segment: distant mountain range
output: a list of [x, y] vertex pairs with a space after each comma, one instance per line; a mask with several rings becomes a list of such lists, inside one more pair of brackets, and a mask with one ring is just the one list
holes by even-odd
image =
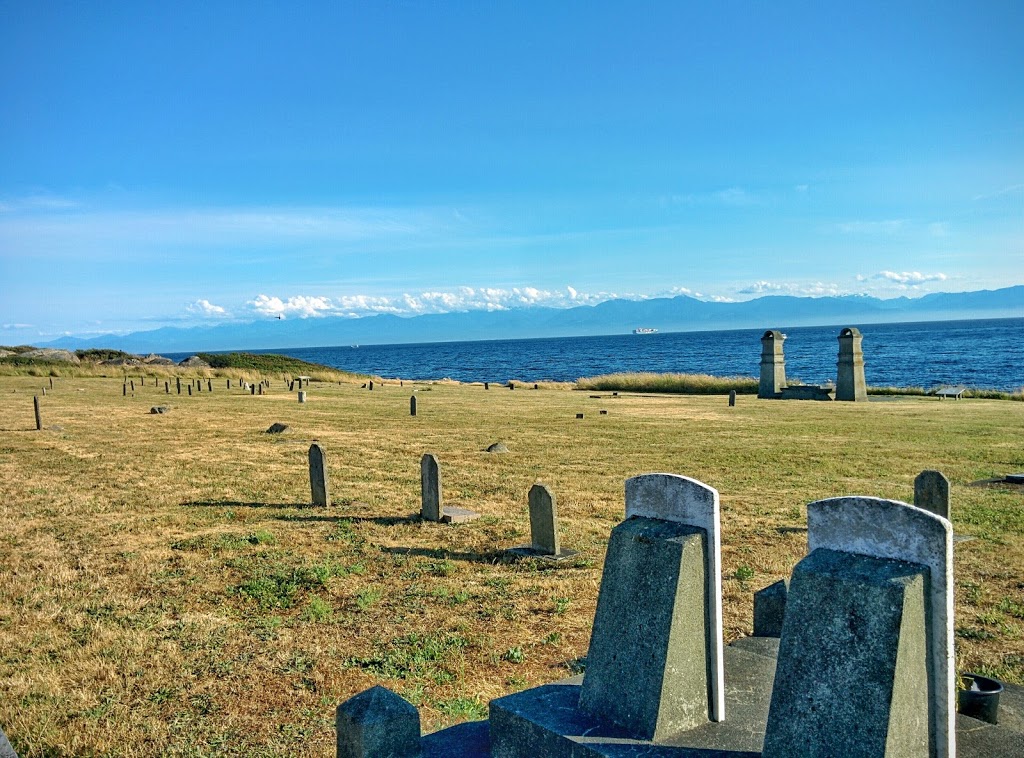
[[326, 317], [299, 319], [270, 319], [241, 324], [236, 322], [204, 327], [183, 328], [169, 327], [123, 335], [108, 335], [92, 338], [62, 337], [43, 346], [71, 349], [112, 348], [139, 354], [332, 346], [355, 344], [387, 344], [522, 338], [583, 336], [625, 333], [641, 327], [666, 332], [714, 330], [741, 328], [765, 328], [1012, 317], [1024, 317], [1024, 284], [1000, 289], [959, 293], [936, 293], [917, 298], [879, 299], [867, 296], [816, 297], [769, 296], [738, 303], [712, 303], [685, 296], [639, 300], [610, 300], [597, 305], [558, 309], [540, 307], [488, 312], [476, 311], [406, 317], [379, 315], [358, 318]]

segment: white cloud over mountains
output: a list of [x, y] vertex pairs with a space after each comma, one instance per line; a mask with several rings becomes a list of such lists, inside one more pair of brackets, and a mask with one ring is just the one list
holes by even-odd
[[406, 293], [395, 297], [357, 295], [332, 297], [320, 296], [293, 296], [286, 298], [261, 294], [246, 304], [259, 315], [306, 318], [330, 315], [356, 317], [383, 313], [406, 316], [480, 310], [493, 311], [542, 306], [559, 308], [599, 303], [618, 296], [607, 292], [585, 294], [568, 285], [564, 290], [545, 290], [531, 287], [498, 288], [478, 287], [459, 287], [449, 291], [427, 291], [416, 294]]
[[228, 315], [227, 311], [224, 307], [213, 304], [208, 299], [201, 299], [187, 306], [187, 311], [190, 313], [207, 317], [223, 317]]

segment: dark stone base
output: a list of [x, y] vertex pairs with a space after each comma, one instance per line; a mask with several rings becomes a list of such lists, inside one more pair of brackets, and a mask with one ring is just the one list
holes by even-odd
[[[761, 754], [779, 644], [779, 639], [744, 637], [725, 649], [726, 687], [726, 722], [707, 724], [658, 744], [632, 739], [578, 711], [581, 676], [492, 700], [490, 721], [461, 724], [422, 738], [422, 758], [511, 758], [519, 756], [531, 758], [624, 758], [643, 755], [647, 758], [758, 758]], [[956, 725], [959, 758], [1009, 758], [1024, 755], [1024, 687], [1007, 685], [1001, 696], [998, 726], [957, 714]]]

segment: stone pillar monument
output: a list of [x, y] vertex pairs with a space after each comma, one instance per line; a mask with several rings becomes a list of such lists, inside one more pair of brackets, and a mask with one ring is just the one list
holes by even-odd
[[[835, 400], [840, 401], [867, 401], [867, 394], [862, 347], [862, 335], [856, 327], [849, 327], [842, 330], [838, 338], [839, 342], [838, 367]], [[764, 375], [763, 358], [762, 360], [762, 384]]]
[[783, 346], [786, 336], [778, 330], [770, 330], [765, 332], [761, 339], [762, 347], [758, 398], [775, 399], [787, 385], [785, 374], [785, 364]]

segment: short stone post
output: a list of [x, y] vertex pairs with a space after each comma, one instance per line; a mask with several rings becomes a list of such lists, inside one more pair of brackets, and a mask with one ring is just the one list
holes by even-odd
[[955, 683], [953, 633], [952, 530], [949, 520], [901, 502], [868, 497], [840, 497], [808, 504], [808, 555], [794, 567], [782, 631], [763, 752], [764, 758], [800, 755], [831, 755], [854, 739], [857, 755], [955, 757]]
[[264, 386], [261, 382], [258, 386], [259, 390], [258, 394], [261, 396], [264, 394]]
[[554, 495], [546, 485], [538, 483], [531, 487], [528, 498], [531, 533], [531, 548], [538, 554], [557, 556], [561, 553], [560, 540], [558, 532], [557, 515], [557, 503]]
[[127, 383], [124, 383], [122, 387], [122, 392], [123, 396], [127, 397]]
[[398, 695], [378, 685], [359, 694], [339, 705], [336, 711], [336, 758], [418, 758], [421, 754], [421, 732], [419, 714], [415, 707]]
[[256, 391], [256, 385], [251, 383], [250, 388], [250, 394], [255, 397]]
[[47, 389], [45, 385], [41, 388], [42, 394], [45, 397], [47, 393]]
[[130, 385], [131, 383], [131, 390], [134, 394], [135, 390], [135, 387], [134, 380], [131, 380]]
[[140, 386], [145, 386], [145, 377], [143, 376], [144, 377], [140, 377]]
[[421, 461], [421, 516], [424, 520], [436, 522], [440, 521], [443, 513], [442, 498], [442, 490], [438, 460], [433, 454], [427, 453], [422, 456]]
[[165, 379], [165, 394], [169, 394], [169, 381], [166, 381]]
[[193, 388], [191, 384], [187, 387], [188, 393], [188, 395], [191, 396], [193, 395]]
[[914, 505], [944, 518], [950, 519], [951, 508], [949, 480], [940, 472], [932, 470], [924, 470], [915, 478]]
[[838, 338], [839, 342], [839, 352], [837, 366], [836, 401], [867, 401], [867, 394], [862, 347], [862, 336], [859, 330], [854, 327], [843, 328]]
[[49, 379], [49, 383], [50, 389], [53, 389], [54, 384], [53, 383], [53, 379], [51, 376]]
[[373, 391], [374, 387], [374, 383], [371, 379], [368, 384], [368, 387], [369, 391]]
[[717, 491], [693, 479], [670, 474], [650, 474], [626, 480], [626, 520], [613, 529], [607, 552], [579, 706], [593, 717], [611, 720], [636, 738], [658, 741], [707, 722], [725, 720], [724, 659], [721, 595], [719, 498]]
[[330, 507], [330, 502], [328, 476], [326, 461], [324, 452], [318, 443], [314, 442], [310, 447], [308, 452], [309, 468], [309, 474], [313, 506]]
[[212, 379], [208, 379], [207, 384], [209, 393], [210, 392], [212, 392]]
[[303, 405], [306, 401], [306, 392], [301, 390], [299, 391], [298, 392], [298, 402]]
[[730, 390], [729, 397], [729, 407], [734, 407], [736, 404], [736, 390]]
[[787, 385], [785, 373], [785, 364], [783, 346], [786, 336], [777, 330], [767, 330], [761, 338], [762, 350], [760, 365], [760, 375], [758, 397], [764, 399], [770, 399], [778, 397]]
[[226, 378], [226, 389], [230, 390], [231, 385], [231, 381], [229, 377], [227, 380]]
[[489, 382], [484, 382], [484, 388], [485, 390], [489, 390]]
[[181, 395], [181, 381], [180, 377], [176, 377], [176, 380], [177, 394]]
[[197, 392], [201, 392], [202, 390], [202, 384], [201, 380], [196, 379], [198, 380], [195, 380], [195, 387]]
[[42, 425], [40, 405], [39, 396], [34, 396], [34, 409], [36, 428], [37, 432], [42, 430]]
[[509, 390], [514, 390], [515, 388], [515, 387], [514, 383], [510, 382], [509, 382], [508, 386]]
[[410, 415], [414, 417], [417, 415], [417, 399], [415, 395], [410, 397], [410, 401], [409, 405], [410, 409]]
[[753, 621], [753, 637], [781, 637], [789, 588], [789, 579], [782, 579], [754, 594]]

